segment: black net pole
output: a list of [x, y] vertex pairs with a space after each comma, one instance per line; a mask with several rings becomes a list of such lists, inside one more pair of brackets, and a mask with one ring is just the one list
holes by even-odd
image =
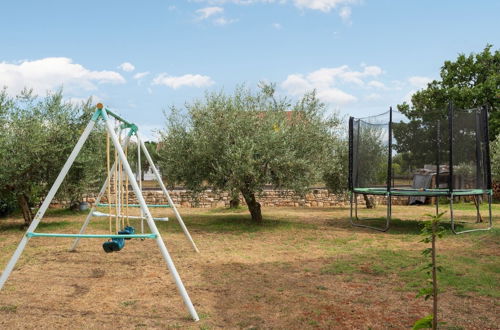
[[[360, 120], [358, 119], [355, 124], [353, 119], [353, 128], [354, 130], [354, 125], [356, 125], [356, 141], [355, 150], [354, 150], [353, 151], [353, 180], [352, 185], [353, 183], [353, 189], [359, 185], [359, 151], [360, 145], [359, 147], [360, 137]], [[354, 143], [353, 141], [353, 149], [354, 149]], [[355, 161], [354, 163], [354, 159], [355, 157]]]
[[449, 190], [451, 194], [453, 191], [453, 138], [453, 105], [451, 101], [450, 101], [448, 105], [448, 113], [449, 135], [449, 186]]
[[482, 111], [481, 107], [474, 110], [474, 115], [476, 135], [475, 134], [476, 140], [476, 162], [475, 160], [476, 168], [476, 183], [474, 188], [484, 189], [484, 169], [483, 167], [487, 164], [484, 164], [484, 160], [482, 146], [482, 137], [484, 136], [484, 132], [482, 131], [482, 127], [484, 123], [482, 117]]
[[435, 184], [437, 189], [439, 189], [439, 184], [440, 164], [440, 120], [438, 120], [437, 123], [437, 133], [436, 138], [437, 148], [436, 163], [436, 180]]
[[489, 143], [489, 136], [488, 115], [488, 107], [483, 106], [482, 109], [482, 114], [484, 125], [484, 132], [485, 130], [484, 139], [485, 146], [486, 160], [486, 167], [487, 185], [487, 189], [490, 190], [492, 189], [491, 168], [490, 152]]
[[349, 169], [348, 186], [351, 192], [352, 190], [353, 192], [353, 124], [354, 118], [350, 116], [349, 121]]
[[389, 119], [388, 136], [388, 161], [387, 180], [387, 191], [390, 192], [391, 190], [392, 167], [392, 107], [390, 107], [389, 112]]

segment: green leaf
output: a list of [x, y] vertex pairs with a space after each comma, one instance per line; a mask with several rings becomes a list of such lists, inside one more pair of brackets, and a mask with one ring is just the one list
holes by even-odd
[[433, 315], [431, 314], [429, 315], [424, 317], [416, 321], [413, 326], [412, 330], [425, 329], [432, 328]]

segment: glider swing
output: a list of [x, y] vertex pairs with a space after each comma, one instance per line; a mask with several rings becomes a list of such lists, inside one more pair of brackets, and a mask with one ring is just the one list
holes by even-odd
[[[110, 140], [109, 133], [107, 133], [106, 146], [107, 169], [107, 173], [114, 178], [115, 208], [115, 214], [112, 214], [112, 204], [108, 203], [108, 214], [93, 212], [95, 217], [98, 213], [108, 217], [110, 234], [114, 233], [113, 232], [112, 220], [114, 216], [116, 232], [120, 235], [131, 235], [135, 234], [135, 228], [130, 225], [130, 219], [128, 206], [129, 194], [129, 184], [128, 175], [125, 179], [125, 184], [123, 187], [123, 164], [117, 156], [117, 151], [114, 152], [115, 160], [114, 162], [118, 164], [115, 168], [114, 173], [111, 173], [110, 158]], [[130, 240], [130, 238], [110, 238], [109, 240], [103, 243], [103, 250], [108, 253], [112, 252], [119, 251], [125, 246], [125, 240]], [[109, 202], [111, 199], [111, 183], [107, 187], [107, 198]], [[125, 215], [120, 214], [124, 200], [124, 196], [125, 194]], [[125, 147], [125, 157], [128, 158], [128, 144]], [[121, 133], [121, 128], [118, 135], [120, 143], [122, 142]]]
[[[199, 251], [174, 204], [144, 143], [137, 133], [138, 129], [136, 125], [127, 121], [118, 115], [105, 108], [99, 103], [95, 112], [83, 132], [40, 207], [33, 220], [0, 277], [0, 291], [7, 280], [30, 239], [34, 237], [64, 237], [75, 238], [70, 250], [75, 251], [81, 238], [105, 238], [110, 239], [102, 245], [105, 252], [119, 251], [123, 248], [126, 240], [134, 238], [147, 239], [154, 239], [163, 257], [181, 296], [193, 320], [198, 321], [199, 317], [193, 305], [158, 229], [154, 221], [167, 221], [169, 218], [153, 218], [149, 209], [151, 205], [147, 205], [142, 192], [140, 161], [141, 149], [145, 156], [175, 216], [184, 233], [195, 251]], [[98, 120], [103, 120], [107, 131], [107, 178], [100, 191], [78, 234], [54, 233], [45, 233], [35, 232], [38, 226], [55, 195]], [[85, 231], [93, 216], [98, 217], [108, 217], [110, 234], [85, 234]], [[138, 171], [138, 183], [127, 159], [127, 146], [133, 136], [136, 136], [139, 162]], [[130, 225], [130, 219], [137, 219], [141, 219], [141, 234], [135, 234], [135, 228]], [[137, 205], [129, 205], [129, 185], [131, 186], [137, 200]], [[140, 216], [129, 215], [129, 207], [140, 207]], [[112, 166], [110, 160], [110, 148], [112, 142], [114, 149], [115, 160]], [[114, 118], [119, 124], [116, 132], [111, 122], [110, 117]], [[101, 199], [107, 190], [107, 204], [101, 204]], [[107, 207], [108, 213], [98, 212], [96, 207]], [[152, 232], [144, 233], [144, 219]], [[122, 139], [122, 132], [128, 130], [127, 135]], [[164, 205], [152, 205], [157, 207], [167, 207]], [[115, 223], [115, 227], [113, 231], [113, 218]], [[114, 207], [115, 213], [111, 214]]]

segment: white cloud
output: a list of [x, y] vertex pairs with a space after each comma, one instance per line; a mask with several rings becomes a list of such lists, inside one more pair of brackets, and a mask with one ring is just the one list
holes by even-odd
[[[365, 80], [376, 77], [382, 74], [383, 70], [377, 66], [369, 66], [363, 65], [363, 71], [358, 71], [352, 70], [346, 65], [330, 68], [321, 68], [306, 75], [300, 74], [290, 74], [280, 86], [288, 93], [295, 96], [303, 95], [301, 94], [315, 89], [319, 98], [326, 102], [337, 104], [344, 104], [354, 102], [358, 99], [355, 96], [339, 89], [339, 85], [351, 85], [351, 87], [365, 87], [367, 84]], [[381, 83], [377, 84], [379, 87]]]
[[312, 72], [308, 75], [308, 79], [312, 82], [318, 85], [327, 84], [332, 84], [338, 81], [346, 83], [350, 83], [361, 86], [365, 84], [363, 78], [374, 77], [381, 75], [383, 72], [381, 68], [377, 66], [364, 66], [363, 71], [351, 71], [347, 65], [342, 66], [333, 68], [322, 68], [318, 70]]
[[15, 64], [4, 62], [0, 62], [0, 86], [7, 86], [10, 93], [16, 94], [25, 87], [32, 88], [36, 94], [43, 94], [50, 90], [54, 90], [63, 87], [65, 91], [71, 94], [77, 93], [83, 90], [88, 91], [97, 89], [97, 84], [102, 84], [106, 83], [117, 84], [125, 83], [127, 81], [117, 72], [105, 70], [101, 71], [93, 71], [86, 68], [80, 64], [73, 63], [72, 59], [63, 57], [50, 57], [37, 60], [25, 60]]
[[158, 125], [147, 123], [143, 123], [145, 124], [140, 124], [140, 135], [143, 140], [148, 141], [159, 141], [161, 137], [161, 134], [158, 134], [164, 129], [164, 125]]
[[408, 79], [409, 83], [414, 87], [416, 87], [420, 89], [427, 87], [427, 84], [431, 82], [432, 80], [432, 79], [428, 77], [418, 76], [413, 76]]
[[153, 79], [152, 85], [164, 85], [176, 89], [183, 86], [194, 87], [207, 87], [215, 83], [210, 77], [198, 74], [187, 74], [180, 76], [171, 76], [165, 73], [161, 73]]
[[342, 7], [339, 11], [339, 15], [344, 22], [349, 23], [350, 21], [351, 13], [351, 8], [349, 7]]
[[238, 21], [235, 19], [228, 19], [224, 17], [220, 17], [216, 19], [212, 22], [216, 25], [222, 26], [227, 25]]
[[145, 77], [151, 73], [148, 71], [146, 72], [141, 72], [137, 73], [132, 77], [137, 80], [140, 79], [144, 78]]
[[[89, 100], [89, 97], [71, 97], [67, 98], [64, 98], [65, 101], [77, 106], [79, 106], [85, 103]], [[92, 102], [95, 103], [101, 102], [102, 100], [99, 96], [93, 95], [89, 96], [92, 98]]]
[[219, 7], [205, 7], [207, 8], [203, 8], [196, 10], [196, 12], [199, 16], [199, 19], [203, 20], [215, 15], [223, 13], [224, 9], [225, 8]]
[[[297, 7], [301, 9], [305, 9], [318, 10], [324, 12], [329, 12], [333, 9], [340, 5], [351, 4], [357, 2], [354, 0], [293, 0], [293, 2]], [[350, 16], [350, 9], [347, 15]], [[343, 7], [346, 8], [348, 7]]]
[[317, 97], [325, 102], [337, 104], [345, 104], [353, 102], [354, 102], [358, 99], [356, 97], [341, 90], [336, 88], [329, 88], [325, 89], [321, 89], [317, 90]]
[[275, 29], [280, 30], [282, 29], [282, 25], [279, 23], [273, 23], [272, 25]]
[[372, 87], [380, 89], [385, 89], [387, 88], [384, 83], [383, 83], [379, 81], [373, 80], [371, 81], [370, 81], [366, 84], [370, 87]]
[[129, 62], [123, 62], [118, 68], [126, 72], [131, 72], [135, 70], [135, 66]]
[[356, 97], [340, 90], [323, 81], [313, 81], [309, 78], [307, 78], [300, 74], [293, 74], [288, 76], [286, 80], [280, 86], [291, 95], [298, 96], [302, 95], [306, 92], [316, 89], [318, 98], [326, 102], [338, 104], [344, 104], [356, 101]]
[[380, 94], [374, 93], [372, 93], [368, 95], [364, 98], [367, 100], [371, 101], [375, 100], [379, 100], [383, 98], [382, 97]]

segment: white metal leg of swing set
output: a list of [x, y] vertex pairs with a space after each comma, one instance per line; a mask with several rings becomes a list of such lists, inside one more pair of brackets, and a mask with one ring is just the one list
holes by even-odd
[[[179, 292], [193, 320], [198, 321], [199, 317], [184, 286], [171, 257], [158, 230], [137, 182], [135, 181], [133, 173], [106, 112], [103, 108], [101, 114], [106, 125], [107, 130], [122, 162], [126, 173], [132, 185], [132, 188], [137, 198], [151, 231], [155, 235], [155, 239]], [[47, 195], [26, 233], [19, 244], [0, 277], [0, 291], [4, 285], [29, 241], [28, 233], [32, 233], [35, 231], [68, 172], [71, 167], [99, 117], [92, 119], [86, 127]]]
[[173, 201], [170, 196], [170, 195], [163, 182], [159, 172], [154, 163], [142, 139], [136, 134], [137, 139], [141, 149], [146, 157], [150, 167], [153, 170], [155, 177], [163, 192], [163, 193], [167, 198], [168, 203], [171, 207], [176, 217], [176, 218], [184, 233], [190, 242], [194, 250], [199, 253], [199, 251], [186, 226], [185, 226], [184, 222]]

